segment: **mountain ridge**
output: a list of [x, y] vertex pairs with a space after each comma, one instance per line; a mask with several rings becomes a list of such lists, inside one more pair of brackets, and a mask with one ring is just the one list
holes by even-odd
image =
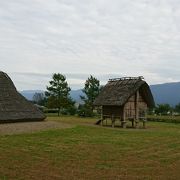
[[[156, 104], [164, 104], [166, 103], [172, 105], [170, 106], [174, 106], [179, 103], [180, 103], [180, 82], [173, 82], [171, 83], [166, 83], [160, 84], [150, 85], [150, 88], [151, 90]], [[37, 93], [42, 93], [45, 91], [39, 90], [23, 90], [25, 91], [20, 91], [21, 94], [29, 100], [32, 100], [33, 98], [34, 93], [39, 92]], [[75, 101], [80, 103], [82, 102], [80, 98], [81, 95], [83, 95], [82, 89], [77, 89], [79, 90], [71, 90], [70, 95]]]

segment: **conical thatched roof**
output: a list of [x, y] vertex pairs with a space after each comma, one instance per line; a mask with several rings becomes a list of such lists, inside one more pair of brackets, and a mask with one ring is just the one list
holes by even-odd
[[139, 78], [123, 78], [113, 79], [109, 80], [109, 81], [102, 90], [98, 97], [95, 99], [94, 104], [94, 105], [99, 106], [107, 105], [116, 106], [121, 106], [125, 104], [132, 95], [133, 95], [138, 89], [149, 107], [154, 107], [154, 100], [152, 94], [148, 85], [145, 81], [142, 80], [142, 77], [137, 77]]
[[30, 120], [31, 121], [37, 120], [41, 120], [45, 119], [45, 115], [36, 107], [30, 102], [25, 99], [22, 95], [18, 93], [12, 81], [6, 73], [0, 71], [0, 122], [17, 121]]

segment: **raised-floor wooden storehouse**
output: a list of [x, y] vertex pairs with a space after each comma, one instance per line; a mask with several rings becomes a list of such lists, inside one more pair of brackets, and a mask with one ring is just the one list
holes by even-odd
[[43, 120], [45, 119], [45, 115], [35, 106], [30, 102], [23, 97], [16, 89], [12, 81], [9, 76], [5, 73], [0, 71], [0, 123], [8, 122], [25, 121], [38, 121]]
[[145, 126], [146, 119], [146, 115], [148, 108], [154, 107], [154, 100], [150, 89], [148, 85], [143, 79], [143, 77], [126, 77], [122, 78], [110, 79], [106, 85], [104, 87], [97, 98], [95, 99], [94, 104], [96, 106], [100, 106], [102, 110], [101, 120], [99, 121], [103, 126], [103, 121], [107, 119], [111, 119], [113, 128], [116, 120], [120, 120], [121, 124], [122, 127], [126, 127], [127, 120], [131, 120], [132, 122], [132, 126], [136, 126], [137, 127], [140, 120], [142, 120], [144, 128]]

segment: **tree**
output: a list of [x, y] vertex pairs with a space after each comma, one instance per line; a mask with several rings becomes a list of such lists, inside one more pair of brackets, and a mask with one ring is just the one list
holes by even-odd
[[67, 107], [70, 101], [69, 92], [72, 90], [68, 87], [68, 83], [66, 81], [66, 77], [64, 75], [57, 73], [59, 74], [54, 73], [56, 74], [53, 74], [52, 79], [53, 80], [49, 81], [50, 86], [47, 86], [47, 91], [45, 93], [47, 97], [47, 106], [51, 108], [57, 108], [58, 110], [58, 117], [60, 114], [60, 110]]
[[45, 97], [44, 93], [35, 93], [33, 96], [33, 102], [34, 102], [39, 105], [44, 105], [45, 103]]
[[155, 109], [155, 113], [161, 115], [167, 115], [167, 114], [172, 112], [172, 109], [169, 104], [158, 104]]
[[75, 101], [71, 98], [69, 98], [68, 101], [68, 106], [67, 107], [62, 110], [64, 111], [61, 111], [62, 114], [67, 115], [75, 115], [77, 112], [77, 107], [75, 105]]
[[99, 94], [101, 88], [100, 85], [100, 81], [91, 75], [90, 76], [87, 80], [86, 79], [85, 86], [82, 91], [86, 95], [82, 96], [81, 97], [81, 98], [84, 102], [84, 106], [82, 108], [83, 111], [85, 111], [84, 113], [86, 117], [86, 113], [88, 116], [93, 115], [93, 103], [95, 99]]
[[180, 103], [176, 105], [175, 108], [175, 112], [180, 113]]

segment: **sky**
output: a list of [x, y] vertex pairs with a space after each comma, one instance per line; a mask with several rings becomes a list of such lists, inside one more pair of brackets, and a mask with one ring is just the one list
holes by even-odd
[[78, 89], [83, 87], [86, 80], [90, 74], [101, 80], [101, 84], [105, 84], [109, 78], [114, 78], [128, 76], [144, 76], [145, 80], [150, 84], [155, 84], [180, 81], [180, 0], [71, 0], [0, 0], [0, 70], [6, 72], [13, 80], [18, 90], [39, 89], [44, 90], [52, 76], [53, 73], [61, 73], [65, 75], [69, 84], [72, 89]]

